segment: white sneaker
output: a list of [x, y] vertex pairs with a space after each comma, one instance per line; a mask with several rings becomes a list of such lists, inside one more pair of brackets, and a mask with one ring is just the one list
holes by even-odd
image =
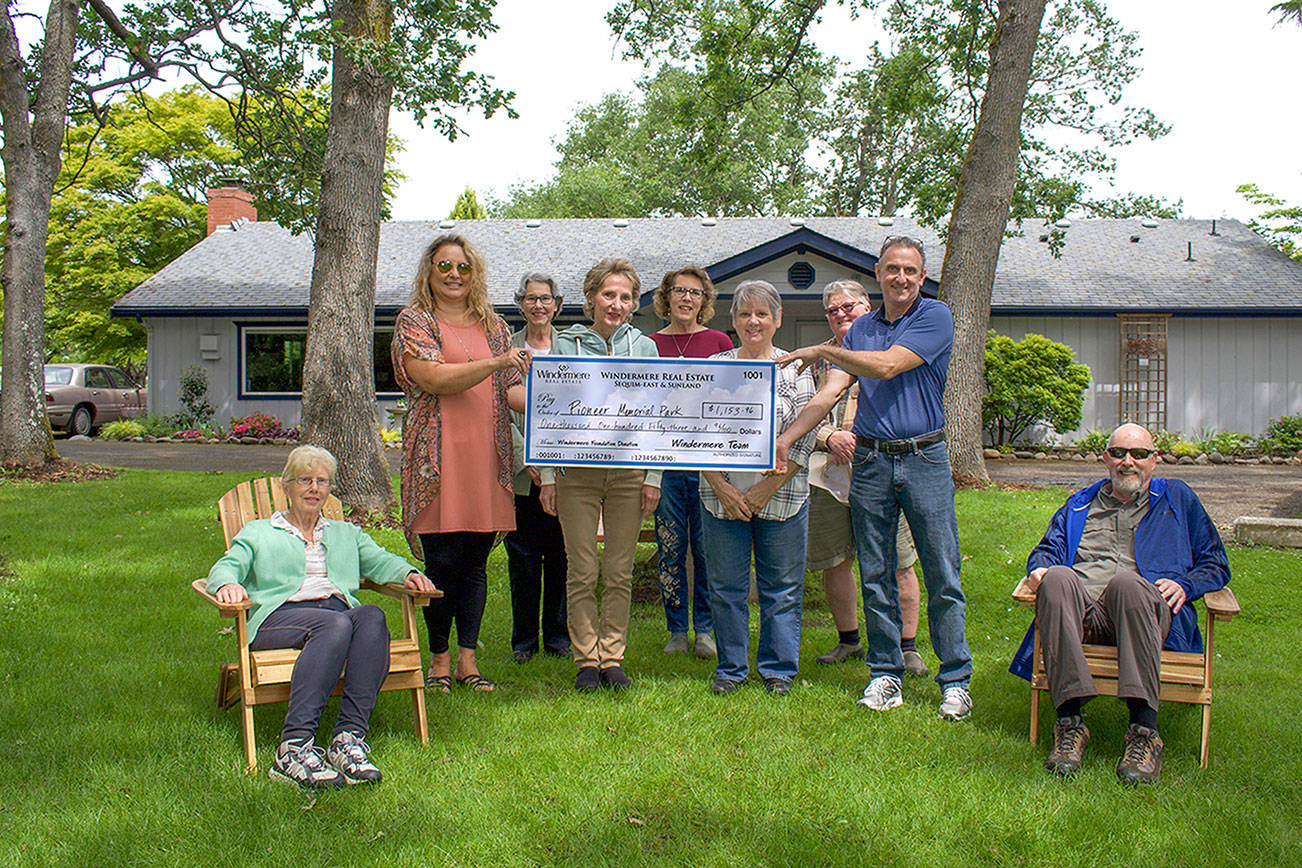
[[973, 706], [973, 702], [967, 687], [954, 685], [944, 688], [943, 698], [940, 704], [938, 713], [941, 718], [952, 720], [961, 720], [967, 718], [970, 714]]
[[900, 679], [894, 676], [884, 675], [872, 679], [857, 704], [878, 711], [884, 711], [902, 705], [902, 689]]
[[365, 741], [349, 731], [343, 731], [334, 737], [327, 751], [327, 762], [342, 775], [348, 784], [371, 783], [378, 783], [382, 777], [380, 770], [369, 760], [370, 747]]
[[345, 777], [323, 760], [324, 751], [307, 739], [300, 741], [284, 741], [279, 745], [274, 762], [268, 771], [268, 776], [274, 780], [281, 780], [296, 784], [305, 788], [323, 788], [344, 785]]

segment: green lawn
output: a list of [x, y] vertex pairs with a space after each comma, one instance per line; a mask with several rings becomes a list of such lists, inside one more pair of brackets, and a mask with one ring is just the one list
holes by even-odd
[[[1157, 788], [1124, 789], [1113, 774], [1126, 719], [1120, 704], [1102, 698], [1088, 708], [1093, 738], [1082, 775], [1064, 783], [1040, 769], [1047, 747], [1027, 742], [1028, 688], [1005, 669], [1030, 617], [1008, 598], [1029, 549], [1065, 492], [961, 492], [959, 502], [976, 709], [966, 723], [937, 720], [938, 687], [931, 681], [907, 680], [905, 707], [879, 715], [854, 706], [866, 679], [862, 664], [824, 669], [812, 661], [836, 636], [816, 582], [810, 581], [799, 685], [788, 698], [768, 697], [758, 685], [724, 698], [709, 694], [709, 662], [661, 655], [665, 626], [658, 605], [636, 608], [626, 666], [638, 685], [625, 695], [576, 695], [570, 663], [540, 657], [522, 667], [508, 662], [509, 608], [502, 549], [494, 551], [480, 665], [500, 686], [493, 695], [429, 696], [431, 743], [423, 749], [412, 736], [406, 695], [381, 696], [370, 739], [384, 784], [313, 796], [242, 772], [238, 714], [212, 705], [217, 662], [233, 655], [227, 625], [186, 586], [221, 553], [213, 502], [239, 475], [126, 471], [117, 479], [42, 487], [0, 481], [0, 730], [5, 736], [0, 790], [0, 861], [6, 864], [455, 864], [1107, 864], [1297, 864], [1301, 861], [1302, 727], [1291, 703], [1302, 693], [1295, 644], [1302, 619], [1290, 586], [1302, 570], [1302, 554], [1275, 550], [1232, 549], [1233, 586], [1245, 614], [1218, 629], [1218, 676], [1210, 770], [1197, 767], [1200, 715], [1195, 707], [1167, 705], [1160, 719], [1166, 750], [1163, 780]], [[265, 772], [284, 706], [256, 710], [261, 769]], [[402, 552], [397, 532], [380, 532], [381, 543]]]

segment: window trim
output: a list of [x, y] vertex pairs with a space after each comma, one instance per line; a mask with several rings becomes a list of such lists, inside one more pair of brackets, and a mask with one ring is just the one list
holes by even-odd
[[[237, 354], [236, 364], [237, 380], [236, 396], [238, 400], [257, 401], [293, 400], [302, 398], [302, 391], [251, 391], [247, 389], [246, 370], [247, 334], [300, 334], [306, 337], [307, 325], [301, 320], [282, 321], [255, 321], [235, 322]], [[401, 390], [390, 392], [375, 391], [376, 401], [397, 401], [405, 397]], [[392, 336], [393, 322], [375, 322], [374, 329], [376, 337], [383, 333]]]

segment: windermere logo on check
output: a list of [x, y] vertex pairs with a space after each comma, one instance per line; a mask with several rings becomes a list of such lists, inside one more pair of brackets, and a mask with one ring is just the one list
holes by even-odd
[[678, 469], [767, 470], [774, 464], [776, 369], [771, 361], [536, 356], [530, 368], [525, 431], [525, 462], [530, 465], [595, 466]]

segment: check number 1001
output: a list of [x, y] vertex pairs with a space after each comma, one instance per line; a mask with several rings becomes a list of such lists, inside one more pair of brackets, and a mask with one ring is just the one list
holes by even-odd
[[757, 420], [761, 419], [763, 408], [762, 404], [754, 403], [704, 402], [702, 405], [701, 418], [714, 419], [734, 419]]

